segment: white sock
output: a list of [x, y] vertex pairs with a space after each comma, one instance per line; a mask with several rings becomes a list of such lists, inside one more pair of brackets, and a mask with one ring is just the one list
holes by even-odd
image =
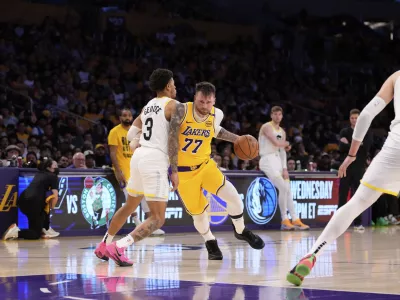
[[194, 225], [196, 229], [201, 235], [204, 239], [205, 241], [214, 240], [215, 240], [215, 238], [212, 233], [210, 229], [210, 223], [209, 225], [208, 215], [206, 211], [202, 213], [203, 214], [193, 216]]
[[318, 257], [326, 247], [325, 246], [332, 242], [345, 232], [351, 224], [355, 218], [374, 203], [380, 196], [381, 192], [376, 191], [369, 188], [361, 184], [352, 198], [345, 205], [338, 209], [321, 234], [307, 255], [314, 254]]
[[202, 234], [203, 239], [204, 237], [205, 242], [209, 241], [210, 240], [216, 240], [216, 239], [213, 235], [210, 229], [204, 234]]
[[298, 216], [294, 207], [293, 194], [292, 196], [290, 181], [286, 180], [284, 182], [285, 191], [286, 195], [287, 207], [292, 220], [293, 221], [298, 219]]
[[132, 236], [128, 234], [127, 236], [121, 239], [116, 242], [117, 247], [121, 248], [123, 247], [125, 248], [133, 244], [134, 242], [134, 240]]
[[106, 245], [107, 245], [111, 244], [114, 237], [114, 235], [107, 234], [109, 233], [107, 232], [104, 237], [103, 240], [104, 243], [105, 241]]
[[231, 219], [233, 224], [235, 228], [235, 230], [238, 234], [242, 234], [242, 233], [245, 228], [244, 220], [243, 215], [242, 213], [241, 216], [239, 218], [235, 218], [231, 216]]

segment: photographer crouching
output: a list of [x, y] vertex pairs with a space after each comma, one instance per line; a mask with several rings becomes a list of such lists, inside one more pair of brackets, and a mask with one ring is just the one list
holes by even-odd
[[[51, 235], [49, 224], [49, 209], [54, 207], [58, 200], [58, 178], [57, 176], [59, 172], [57, 162], [49, 158], [43, 161], [39, 166], [39, 172], [34, 177], [32, 181], [26, 189], [21, 194], [17, 202], [17, 205], [23, 213], [28, 217], [29, 229], [20, 230], [15, 223], [11, 225], [3, 235], [3, 240], [7, 240], [19, 238], [23, 239], [34, 240], [39, 239], [43, 233], [45, 237], [55, 237], [56, 235]], [[44, 230], [41, 229], [45, 226]]]

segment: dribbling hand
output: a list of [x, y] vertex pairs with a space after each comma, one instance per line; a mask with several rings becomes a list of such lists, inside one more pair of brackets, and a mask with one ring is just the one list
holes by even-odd
[[349, 165], [356, 160], [356, 157], [353, 157], [347, 156], [343, 163], [341, 165], [338, 172], [338, 177], [341, 178], [346, 177], [346, 172]]
[[170, 178], [172, 185], [171, 191], [173, 192], [177, 190], [179, 183], [179, 181], [178, 172], [173, 172], [170, 176]]

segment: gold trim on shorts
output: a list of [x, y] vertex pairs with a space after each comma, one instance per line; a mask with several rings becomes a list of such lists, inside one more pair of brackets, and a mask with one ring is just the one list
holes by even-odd
[[397, 197], [399, 194], [399, 192], [396, 192], [381, 188], [375, 186], [361, 180], [360, 179], [360, 183], [369, 188], [376, 191], [386, 194], [392, 195]]
[[153, 198], [168, 199], [168, 195], [166, 196], [158, 196], [154, 194], [146, 194], [143, 192], [138, 191], [128, 188], [127, 189], [128, 193], [139, 195], [142, 195], [149, 198]]

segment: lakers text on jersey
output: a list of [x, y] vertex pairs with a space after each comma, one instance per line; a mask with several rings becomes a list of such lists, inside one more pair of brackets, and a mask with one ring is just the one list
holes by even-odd
[[196, 166], [210, 159], [211, 151], [211, 142], [215, 133], [214, 126], [215, 108], [213, 108], [211, 113], [207, 119], [202, 122], [195, 121], [192, 102], [188, 102], [185, 116], [181, 124], [180, 130], [179, 141], [180, 150], [178, 156], [178, 162], [179, 166]]

